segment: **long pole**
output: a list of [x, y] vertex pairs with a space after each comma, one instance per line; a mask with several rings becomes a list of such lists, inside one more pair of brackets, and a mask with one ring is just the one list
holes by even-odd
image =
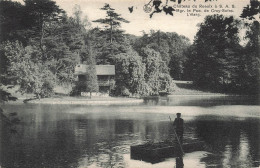
[[146, 5], [148, 5], [154, 0], [150, 0], [150, 2]]
[[[174, 133], [176, 137], [181, 150], [182, 154], [183, 156], [184, 154], [181, 143], [180, 142], [179, 138], [174, 128], [173, 129]], [[170, 121], [172, 121], [170, 115], [169, 117]]]

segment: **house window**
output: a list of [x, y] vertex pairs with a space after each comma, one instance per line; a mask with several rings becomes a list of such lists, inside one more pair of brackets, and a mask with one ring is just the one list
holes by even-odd
[[78, 75], [78, 81], [85, 81], [86, 80], [86, 76], [84, 75]]

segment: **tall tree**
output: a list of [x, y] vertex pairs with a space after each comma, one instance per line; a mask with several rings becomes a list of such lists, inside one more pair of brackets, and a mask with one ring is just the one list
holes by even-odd
[[239, 43], [238, 30], [238, 26], [239, 22], [232, 17], [225, 17], [222, 15], [213, 15], [209, 16], [206, 16], [197, 33], [195, 37], [194, 44], [192, 53], [189, 57], [193, 71], [191, 75], [195, 83], [199, 86], [205, 88], [219, 90], [228, 85], [232, 82], [234, 73], [232, 72], [234, 64], [240, 55], [238, 48], [240, 47]]
[[[260, 92], [259, 86], [260, 84], [260, 25], [259, 21], [260, 15], [260, 2], [256, 0], [251, 0], [249, 5], [245, 6], [240, 17], [244, 20], [244, 24], [247, 29], [245, 37], [248, 41], [244, 49], [244, 53], [242, 58], [241, 58], [238, 70], [240, 75], [237, 79], [237, 82], [244, 92], [244, 93], [259, 94]], [[242, 76], [243, 80], [240, 79], [240, 76]]]
[[145, 81], [144, 77], [145, 71], [145, 67], [143, 63], [142, 64], [142, 59], [138, 54], [138, 53], [131, 49], [130, 49], [125, 53], [121, 53], [117, 55], [116, 54], [115, 65], [116, 71], [115, 82], [116, 80], [115, 87], [115, 94], [118, 95], [131, 95], [129, 94], [136, 95], [134, 94], [141, 95], [145, 95], [147, 94], [145, 86]]
[[80, 54], [82, 49], [85, 44], [84, 39], [86, 32], [84, 29], [80, 28], [83, 25], [78, 25], [75, 19], [67, 16], [63, 16], [63, 19], [50, 26], [46, 30], [46, 34], [44, 40], [43, 38], [43, 43], [46, 49], [45, 54], [45, 61], [56, 77], [56, 84], [69, 84], [74, 81], [74, 77], [73, 73], [75, 65], [80, 62]]
[[[86, 32], [86, 22], [83, 23], [80, 16], [67, 17], [65, 13], [56, 5], [54, 1], [48, 0], [38, 1], [40, 0], [27, 0], [24, 5], [23, 5], [9, 1], [0, 1], [0, 3], [7, 4], [5, 7], [0, 6], [8, 13], [0, 13], [0, 15], [7, 27], [10, 23], [7, 20], [16, 20], [21, 22], [16, 23], [18, 26], [22, 21], [23, 25], [9, 31], [5, 30], [11, 35], [5, 37], [12, 42], [3, 42], [1, 49], [1, 82], [5, 82], [5, 84], [17, 84], [21, 86], [21, 91], [28, 93], [34, 93], [40, 97], [48, 94], [52, 94], [54, 85], [67, 84], [74, 82], [74, 68], [76, 64], [80, 62], [80, 56], [82, 48], [85, 44], [84, 39]], [[19, 16], [17, 16], [11, 13], [17, 9]], [[18, 39], [22, 42], [15, 42], [13, 41]], [[20, 38], [19, 34], [25, 38]], [[14, 59], [18, 56], [20, 59]]]
[[92, 49], [92, 43], [88, 37], [89, 36], [86, 36], [85, 41], [86, 42], [85, 49], [85, 58], [83, 63], [87, 65], [87, 68], [86, 73], [87, 71], [86, 78], [86, 84], [85, 82], [86, 87], [86, 91], [90, 92], [90, 99], [92, 96], [92, 92], [97, 92], [99, 88], [97, 77], [96, 70], [96, 61], [95, 54]]
[[24, 15], [25, 17], [24, 6], [21, 4], [22, 3], [3, 0], [1, 1], [0, 2], [0, 19], [1, 27], [0, 32], [1, 36], [0, 39], [0, 43], [6, 40], [21, 40], [21, 38], [19, 38], [18, 31], [22, 30], [26, 28], [26, 25], [22, 23], [25, 21]]
[[83, 16], [82, 15], [83, 12], [82, 11], [80, 5], [75, 5], [73, 9], [73, 17], [75, 20], [76, 24], [78, 24], [79, 28], [85, 29], [89, 29], [91, 25], [91, 23], [90, 23], [88, 18], [87, 15]]
[[160, 53], [148, 47], [145, 47], [141, 49], [140, 57], [141, 55], [142, 59], [142, 60], [145, 65], [145, 70], [144, 77], [147, 87], [146, 93], [149, 95], [158, 95], [160, 91], [166, 91], [170, 92], [173, 91], [172, 79], [169, 74], [168, 67], [165, 62], [166, 61], [163, 61], [160, 55]]
[[186, 57], [185, 52], [188, 47], [190, 44], [189, 39], [183, 36], [181, 36], [176, 33], [166, 33], [158, 31], [151, 30], [149, 34], [144, 33], [142, 37], [136, 40], [133, 46], [134, 46], [135, 50], [136, 50], [140, 53], [142, 48], [144, 47], [148, 47], [160, 53], [162, 59], [166, 64], [169, 68], [170, 74], [174, 79], [182, 79], [183, 77], [184, 61], [185, 63]]
[[5, 79], [10, 82], [7, 84], [19, 85], [21, 89], [19, 89], [21, 93], [34, 93], [37, 98], [46, 97], [50, 97], [53, 93], [53, 83], [54, 79], [53, 75], [49, 69], [45, 65], [38, 62], [39, 61], [34, 61], [34, 56], [40, 54], [35, 46], [31, 46], [23, 47], [22, 44], [17, 41], [15, 42], [7, 42], [2, 44], [0, 49], [7, 59], [8, 64], [5, 75]]
[[74, 6], [74, 13], [72, 17], [69, 17], [65, 14], [62, 15], [61, 19], [49, 23], [45, 30], [45, 36], [43, 39], [43, 44], [46, 49], [45, 53], [46, 63], [52, 71], [56, 77], [55, 84], [72, 84], [74, 81], [74, 68], [77, 63], [79, 63], [82, 56], [82, 51], [84, 51], [85, 42], [84, 39], [87, 32], [87, 28], [89, 28], [90, 22], [86, 19], [82, 19], [82, 11], [80, 10], [80, 6]]
[[130, 48], [130, 43], [123, 33], [116, 30], [115, 32], [114, 30], [114, 37], [113, 35], [114, 40], [113, 43], [108, 42], [107, 40], [105, 31], [96, 28], [89, 31], [88, 34], [93, 34], [90, 37], [92, 41], [93, 50], [95, 51], [96, 55], [96, 60], [97, 64], [115, 64], [115, 55], [122, 53], [126, 53]]
[[113, 31], [114, 31], [121, 26], [121, 22], [128, 23], [130, 22], [123, 18], [122, 19], [121, 15], [115, 12], [115, 8], [114, 10], [109, 4], [106, 4], [100, 9], [106, 11], [106, 18], [99, 19], [92, 22], [97, 22], [105, 25], [105, 28], [108, 32], [109, 30], [109, 38], [111, 44], [113, 40]]
[[96, 53], [92, 50], [93, 46], [92, 42], [93, 34], [89, 33], [85, 35], [84, 40], [84, 46], [82, 47], [80, 55], [81, 59], [81, 63], [85, 65], [86, 71], [85, 69], [86, 73], [83, 75], [81, 75], [79, 81], [78, 81], [73, 89], [73, 94], [78, 95], [82, 92], [90, 92], [90, 99], [92, 96], [92, 92], [94, 92], [98, 91], [99, 88], [96, 71]]
[[260, 2], [257, 0], [250, 0], [250, 4], [245, 7], [244, 8], [240, 17], [243, 18], [249, 19], [250, 20], [254, 20], [260, 17]]
[[25, 5], [25, 11], [28, 15], [27, 24], [31, 24], [32, 30], [33, 28], [34, 41], [37, 42], [42, 53], [42, 59], [46, 59], [44, 57], [45, 50], [44, 49], [43, 41], [46, 31], [45, 29], [50, 25], [50, 23], [54, 21], [54, 22], [59, 20], [64, 12], [64, 11], [57, 6], [55, 1], [49, 0], [26, 0], [24, 1]]

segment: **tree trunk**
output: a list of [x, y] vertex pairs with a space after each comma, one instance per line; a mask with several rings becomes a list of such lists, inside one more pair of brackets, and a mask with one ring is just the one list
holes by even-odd
[[54, 77], [55, 75], [54, 83], [56, 87], [57, 85], [57, 70], [55, 70], [55, 71]]
[[112, 43], [112, 24], [111, 15], [110, 18], [110, 43]]
[[160, 31], [157, 32], [158, 42], [158, 46], [160, 46]]
[[43, 44], [44, 30], [44, 21], [42, 21], [41, 28], [41, 32], [40, 43], [40, 47], [42, 54], [42, 58], [43, 60], [44, 56]]

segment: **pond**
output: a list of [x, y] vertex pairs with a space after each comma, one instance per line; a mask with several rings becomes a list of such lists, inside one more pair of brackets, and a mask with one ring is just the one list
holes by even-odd
[[55, 105], [23, 104], [1, 105], [6, 112], [17, 112], [20, 123], [14, 126], [17, 133], [1, 133], [0, 160], [0, 167], [5, 168], [67, 168], [112, 167], [143, 168], [147, 167], [166, 168], [181, 167], [177, 164], [180, 158], [166, 158], [161, 162], [153, 164], [152, 163], [131, 159], [130, 154], [130, 146], [140, 144], [147, 142], [157, 142], [166, 140], [172, 138], [170, 132], [171, 128], [169, 116], [173, 119], [178, 111], [181, 113], [185, 123], [184, 138], [203, 140], [208, 148], [203, 151], [198, 151], [190, 153], [186, 153], [183, 158], [183, 163], [185, 168], [222, 167], [260, 167], [260, 112], [259, 99], [253, 97], [237, 96], [170, 96], [146, 100], [141, 104], [109, 105]]

